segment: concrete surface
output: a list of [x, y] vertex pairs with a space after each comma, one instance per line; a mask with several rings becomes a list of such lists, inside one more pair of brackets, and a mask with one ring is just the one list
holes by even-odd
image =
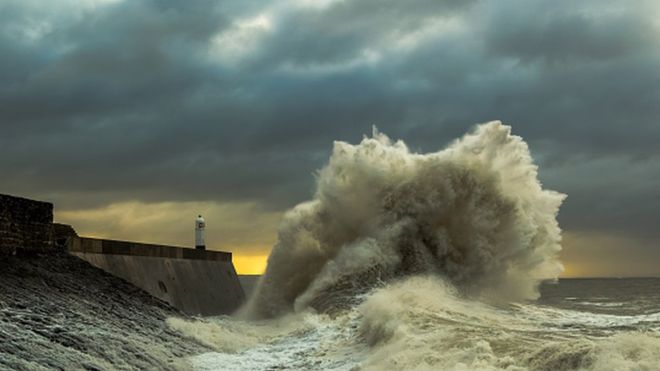
[[81, 258], [101, 269], [125, 280], [146, 291], [153, 296], [169, 303], [187, 314], [207, 316], [225, 314], [230, 314], [244, 302], [245, 296], [231, 261], [190, 259], [112, 254], [104, 254], [72, 251], [71, 254]]

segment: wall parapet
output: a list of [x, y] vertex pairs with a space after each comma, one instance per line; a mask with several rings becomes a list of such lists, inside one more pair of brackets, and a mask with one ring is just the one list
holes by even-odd
[[201, 250], [197, 249], [173, 246], [105, 239], [84, 237], [71, 236], [68, 242], [68, 248], [70, 252], [94, 253], [98, 254], [119, 255], [154, 257], [178, 259], [208, 260], [213, 261], [232, 261], [232, 255], [230, 252]]

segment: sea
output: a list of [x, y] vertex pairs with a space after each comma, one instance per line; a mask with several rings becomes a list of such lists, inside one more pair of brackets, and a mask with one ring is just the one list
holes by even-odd
[[266, 270], [244, 308], [234, 316], [194, 320], [168, 319], [169, 326], [215, 350], [188, 359], [197, 370], [490, 370], [660, 370], [660, 281], [656, 279], [560, 279], [562, 239], [557, 217], [567, 195], [544, 188], [528, 144], [508, 126], [495, 121], [482, 124], [436, 153], [420, 153], [410, 150], [403, 141], [394, 141], [376, 130], [358, 144], [335, 141], [327, 165], [316, 173], [314, 197], [286, 211], [279, 226], [277, 240], [270, 253]]
[[309, 310], [274, 319], [254, 321], [227, 316], [191, 321], [172, 318], [167, 321], [173, 327], [216, 350], [187, 359], [196, 370], [660, 370], [660, 278], [623, 278], [563, 279], [541, 283], [539, 299], [516, 304], [496, 305], [465, 298], [440, 278], [427, 276], [417, 276], [384, 285], [360, 296], [357, 305], [331, 314], [324, 314]]

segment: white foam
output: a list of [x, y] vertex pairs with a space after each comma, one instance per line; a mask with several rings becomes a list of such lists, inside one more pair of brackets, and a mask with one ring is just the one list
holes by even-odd
[[414, 272], [433, 272], [442, 275], [464, 292], [500, 301], [536, 298], [539, 279], [554, 278], [562, 270], [557, 258], [561, 233], [555, 218], [564, 195], [543, 189], [537, 178], [537, 170], [526, 143], [519, 137], [511, 135], [511, 128], [498, 122], [491, 122], [477, 127], [442, 151], [426, 154], [413, 153], [400, 141], [394, 142], [377, 131], [357, 145], [336, 141], [329, 162], [318, 174], [314, 199], [297, 206], [286, 214], [279, 229], [278, 239], [269, 258], [266, 272], [255, 292], [247, 311], [253, 318], [278, 316], [296, 309], [301, 310], [324, 299], [339, 287], [345, 288], [348, 281], [370, 286], [374, 280]]
[[[189, 358], [196, 370], [249, 370], [284, 369], [373, 370], [394, 369], [419, 370], [501, 370], [514, 371], [544, 369], [561, 370], [570, 366], [580, 370], [653, 370], [660, 353], [660, 334], [650, 326], [660, 322], [660, 313], [632, 316], [597, 314], [539, 306], [531, 304], [497, 307], [464, 298], [452, 285], [434, 276], [414, 276], [366, 294], [362, 305], [339, 313], [333, 317], [306, 312], [268, 321], [247, 321], [228, 317], [198, 321], [167, 321], [176, 329], [207, 344], [217, 350]], [[226, 344], [233, 341], [239, 345], [232, 347]]]

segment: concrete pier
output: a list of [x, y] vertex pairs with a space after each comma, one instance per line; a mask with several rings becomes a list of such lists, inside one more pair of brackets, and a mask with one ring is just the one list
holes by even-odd
[[5, 195], [0, 195], [0, 255], [33, 254], [57, 254], [68, 253], [82, 259], [99, 268], [126, 281], [188, 314], [206, 316], [210, 315], [229, 314], [238, 308], [246, 298], [233, 265], [231, 253], [180, 247], [103, 239], [80, 237], [71, 226], [53, 223], [53, 204]]
[[132, 283], [158, 298], [167, 302], [188, 314], [205, 316], [231, 313], [239, 307], [246, 298], [232, 263], [230, 253], [187, 248], [78, 237], [71, 240], [69, 248], [70, 253], [105, 271]]

